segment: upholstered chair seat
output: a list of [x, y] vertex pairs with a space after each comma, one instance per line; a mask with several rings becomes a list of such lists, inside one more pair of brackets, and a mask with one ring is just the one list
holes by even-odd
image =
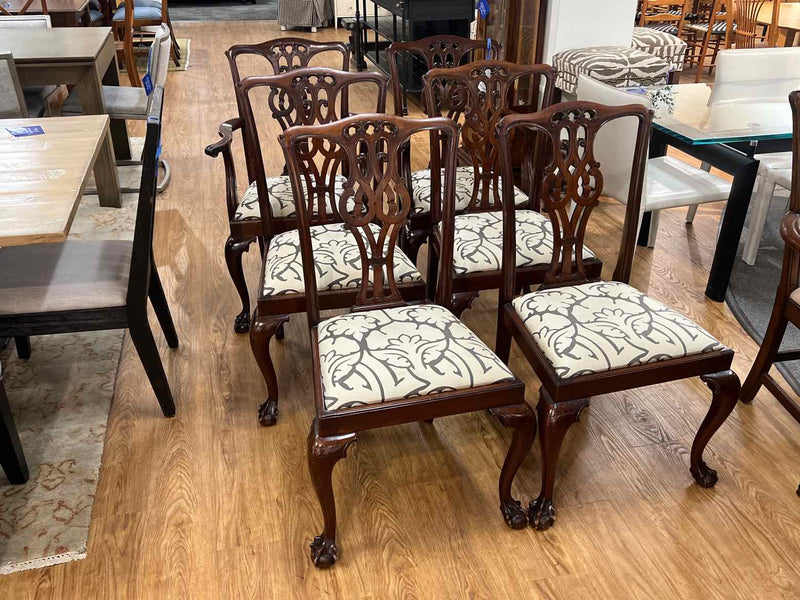
[[448, 310], [440, 306], [428, 304], [346, 314], [323, 321], [318, 328], [320, 365], [324, 406], [327, 411], [385, 402], [443, 392], [467, 389], [497, 383], [514, 381], [514, 375], [480, 339]]
[[[318, 291], [351, 288], [357, 289], [360, 285], [362, 276], [360, 253], [357, 242], [353, 234], [341, 223], [314, 225], [310, 228]], [[271, 241], [264, 264], [262, 295], [267, 296], [305, 292], [299, 233], [297, 229], [276, 235]], [[399, 248], [395, 248], [394, 257], [394, 276], [398, 284], [417, 281], [421, 281], [421, 275], [405, 254]], [[373, 224], [373, 232], [377, 236], [380, 230]]]
[[[292, 217], [296, 214], [290, 179], [289, 176], [266, 177], [267, 190], [273, 218]], [[256, 181], [249, 185], [241, 198], [237, 207], [234, 217], [234, 221], [257, 220], [261, 218]], [[339, 175], [335, 181], [334, 193], [337, 200], [341, 196], [343, 185], [346, 180], [343, 176]], [[306, 184], [302, 183], [304, 190], [306, 189]]]
[[[501, 270], [502, 264], [502, 240], [503, 228], [502, 211], [465, 213], [455, 216], [453, 264], [454, 274], [459, 275], [470, 273]], [[515, 213], [516, 225], [516, 264], [517, 268], [549, 264], [552, 259], [553, 246], [552, 225], [549, 218], [535, 211], [518, 209]], [[595, 253], [584, 247], [584, 259], [593, 258]]]
[[55, 313], [64, 311], [125, 307], [131, 265], [132, 245], [131, 241], [85, 241], [81, 240], [55, 244], [40, 244], [2, 248], [0, 254], [0, 315]]
[[[412, 215], [429, 214], [431, 209], [432, 183], [430, 170], [423, 170], [411, 173], [412, 187]], [[473, 167], [463, 166], [456, 169], [455, 189], [456, 211], [464, 210], [469, 204], [472, 197], [474, 183], [475, 179]], [[525, 203], [528, 199], [527, 195], [521, 190], [515, 187], [515, 204], [518, 206]], [[498, 182], [498, 193], [502, 199], [502, 183]], [[493, 194], [493, 187], [490, 192]]]
[[673, 23], [661, 23], [634, 28], [632, 39], [632, 47], [660, 58], [670, 63], [672, 71], [682, 72], [688, 44], [678, 36], [678, 27]]
[[512, 305], [542, 352], [552, 365], [561, 379], [726, 349], [723, 345], [710, 334], [690, 319], [624, 283], [612, 281], [600, 281], [537, 291], [514, 299]]

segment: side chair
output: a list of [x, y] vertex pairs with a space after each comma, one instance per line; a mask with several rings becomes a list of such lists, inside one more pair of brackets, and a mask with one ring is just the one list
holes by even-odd
[[[535, 415], [524, 399], [524, 386], [487, 346], [446, 308], [449, 298], [441, 295], [435, 304], [407, 304], [396, 273], [398, 239], [412, 206], [402, 163], [402, 148], [413, 134], [430, 132], [433, 178], [438, 186], [443, 165], [445, 212], [454, 210], [455, 154], [458, 126], [446, 118], [418, 119], [376, 114], [356, 116], [319, 126], [290, 128], [281, 136], [297, 205], [308, 324], [310, 330], [316, 411], [308, 439], [308, 462], [312, 482], [323, 512], [324, 529], [311, 543], [311, 562], [321, 569], [337, 562], [336, 515], [331, 472], [361, 431], [487, 409], [514, 433], [499, 479], [500, 510], [509, 528], [524, 529], [527, 521], [524, 509], [511, 495], [511, 483], [535, 436]], [[310, 173], [322, 174], [331, 186], [332, 172], [319, 173], [312, 148], [323, 148], [329, 161], [344, 164], [348, 175], [338, 206], [344, 232], [358, 249], [356, 261], [362, 275], [351, 297], [353, 311], [324, 319], [319, 316], [324, 304], [316, 275], [319, 261], [313, 237], [314, 215], [320, 211], [301, 190]], [[450, 276], [445, 268], [438, 279], [446, 283]]]
[[[251, 346], [267, 386], [268, 396], [259, 409], [259, 420], [262, 425], [274, 425], [277, 419], [278, 385], [269, 346], [272, 337], [283, 338], [283, 325], [292, 313], [305, 312], [307, 299], [303, 281], [306, 276], [302, 267], [296, 210], [298, 193], [316, 206], [311, 231], [318, 259], [315, 271], [320, 292], [320, 305], [323, 310], [352, 306], [362, 277], [357, 246], [342, 223], [339, 204], [346, 180], [348, 164], [331, 158], [330, 149], [321, 143], [308, 148], [308, 152], [320, 160], [319, 172], [307, 173], [302, 180], [302, 191], [295, 190], [286, 181], [286, 193], [295, 194], [289, 202], [277, 205], [272, 200], [276, 197], [262, 168], [255, 169], [256, 199], [265, 218], [261, 218], [262, 264], [257, 303], [250, 329]], [[266, 87], [274, 103], [273, 116], [279, 120], [283, 129], [296, 125], [321, 125], [349, 116], [349, 98], [355, 85], [361, 85], [361, 93], [368, 85], [376, 100], [376, 113], [384, 112], [389, 79], [381, 73], [339, 71], [318, 67], [308, 67], [269, 77], [246, 77], [236, 88], [244, 116], [246, 141], [253, 156], [261, 156], [261, 147], [250, 94]], [[418, 270], [398, 247], [395, 258], [395, 274], [408, 300], [421, 300], [425, 295], [425, 285]]]
[[[515, 221], [508, 191], [503, 206], [504, 228], [503, 283], [499, 301], [496, 352], [501, 359], [508, 362], [512, 339], [516, 341], [541, 382], [537, 410], [541, 448], [542, 482], [539, 497], [529, 505], [529, 522], [540, 531], [548, 528], [555, 522], [554, 485], [559, 452], [566, 432], [577, 421], [591, 397], [700, 375], [713, 392], [711, 406], [694, 439], [690, 455], [690, 472], [699, 485], [711, 488], [717, 481], [717, 473], [702, 460], [706, 444], [734, 409], [740, 388], [738, 376], [730, 369], [734, 353], [690, 319], [628, 285], [634, 252], [652, 113], [640, 104], [613, 107], [582, 101], [558, 104], [532, 115], [508, 115], [497, 126], [504, 180], [510, 182], [510, 135], [519, 128], [533, 128], [545, 136], [549, 156], [534, 189], [553, 226], [554, 250], [550, 268], [540, 289], [524, 295], [516, 294], [513, 252]], [[603, 192], [604, 173], [594, 154], [595, 137], [604, 125], [626, 118], [626, 130], [621, 133], [636, 138], [619, 255], [611, 282], [587, 275], [582, 255], [588, 222]]]
[[[800, 404], [787, 393], [769, 373], [774, 363], [793, 360], [797, 360], [800, 354], [797, 350], [779, 350], [788, 324], [800, 326], [800, 91], [795, 91], [790, 94], [789, 99], [793, 116], [793, 157], [791, 171], [791, 193], [789, 210], [782, 219], [780, 232], [785, 244], [782, 271], [773, 310], [764, 338], [752, 367], [742, 387], [740, 398], [743, 403], [751, 403], [763, 384], [780, 403], [796, 420], [800, 423]], [[800, 485], [796, 491], [800, 496]]]
[[[243, 253], [248, 252], [252, 243], [262, 235], [261, 213], [256, 182], [256, 173], [264, 168], [261, 155], [255, 156], [245, 141], [243, 112], [237, 95], [238, 116], [222, 123], [219, 127], [220, 141], [208, 146], [205, 151], [207, 155], [215, 158], [221, 154], [223, 159], [226, 183], [226, 204], [230, 233], [224, 248], [226, 265], [242, 304], [242, 311], [234, 318], [234, 330], [238, 333], [247, 333], [250, 328], [250, 298], [242, 264]], [[234, 88], [242, 81], [239, 64], [242, 57], [262, 57], [269, 65], [267, 75], [278, 75], [290, 70], [308, 67], [311, 59], [332, 56], [341, 61], [341, 71], [349, 71], [350, 49], [342, 42], [317, 42], [301, 38], [287, 37], [270, 40], [256, 44], [241, 44], [232, 46], [226, 51]], [[281, 175], [267, 178], [268, 202], [274, 202], [277, 213], [282, 206], [289, 206], [292, 201], [290, 186], [285, 170]], [[235, 131], [241, 131], [246, 164], [248, 188], [240, 197], [237, 187], [237, 178], [232, 150]]]
[[[449, 69], [473, 62], [481, 58], [497, 59], [502, 47], [500, 43], [492, 43], [491, 50], [487, 50], [487, 41], [448, 35], [436, 35], [413, 41], [393, 42], [387, 50], [391, 78], [395, 115], [402, 116], [407, 114], [407, 91], [403, 84], [415, 71], [425, 73], [434, 68]], [[419, 249], [427, 240], [431, 230], [431, 183], [430, 168], [410, 174], [413, 178], [412, 199], [413, 205], [408, 224], [400, 240], [400, 245], [416, 264]], [[457, 194], [467, 196], [471, 183], [471, 172], [457, 169]], [[411, 144], [403, 151], [407, 171], [411, 173], [410, 159], [411, 153]], [[435, 107], [427, 108], [423, 106], [424, 113], [429, 116], [440, 116]], [[420, 89], [420, 99], [424, 105], [425, 97]]]
[[[503, 221], [502, 204], [503, 182], [501, 178], [496, 132], [497, 123], [505, 116], [514, 112], [516, 92], [520, 85], [543, 81], [542, 107], [550, 106], [553, 97], [555, 72], [549, 65], [520, 65], [498, 61], [481, 61], [449, 69], [433, 69], [423, 76], [425, 101], [428, 106], [438, 106], [445, 116], [463, 123], [460, 134], [460, 149], [470, 166], [456, 168], [456, 210], [452, 220], [443, 219], [439, 190], [431, 190], [428, 283], [429, 297], [433, 298], [436, 282], [437, 265], [440, 261], [452, 269], [452, 309], [458, 316], [471, 303], [480, 290], [500, 289], [502, 279]], [[553, 252], [553, 236], [550, 222], [529, 195], [512, 184], [514, 216], [516, 223], [516, 288], [542, 283], [550, 265]], [[603, 264], [586, 248], [585, 264], [592, 276], [599, 276]], [[536, 152], [526, 152], [528, 173], [534, 173]], [[454, 244], [442, 244], [443, 235], [453, 237]], [[518, 143], [529, 133], [520, 132]], [[412, 187], [418, 184], [411, 175]]]
[[163, 87], [154, 90], [146, 131], [141, 182], [133, 241], [112, 240], [100, 241], [69, 240], [59, 244], [42, 244], [1, 248], [0, 256], [0, 337], [16, 337], [18, 344], [29, 336], [127, 328], [164, 415], [170, 417], [175, 415], [175, 406], [168, 382], [148, 320], [147, 302], [149, 298], [170, 348], [178, 348], [178, 339], [154, 260], [152, 247], [163, 97]]

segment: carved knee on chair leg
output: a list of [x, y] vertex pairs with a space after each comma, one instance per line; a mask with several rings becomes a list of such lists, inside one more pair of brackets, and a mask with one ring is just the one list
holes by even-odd
[[716, 373], [700, 376], [712, 391], [712, 403], [706, 416], [699, 428], [692, 445], [690, 461], [690, 472], [698, 484], [703, 487], [713, 487], [719, 479], [716, 471], [707, 466], [703, 459], [703, 452], [708, 442], [731, 413], [739, 397], [740, 387], [738, 376], [731, 370], [727, 370]]
[[257, 310], [254, 314], [250, 334], [251, 348], [267, 386], [267, 398], [260, 406], [258, 410], [258, 419], [260, 424], [264, 426], [270, 426], [276, 423], [278, 415], [278, 392], [277, 379], [273, 363], [269, 351], [269, 344], [272, 337], [276, 334], [279, 327], [289, 318], [285, 315], [277, 316], [272, 315], [260, 316]]

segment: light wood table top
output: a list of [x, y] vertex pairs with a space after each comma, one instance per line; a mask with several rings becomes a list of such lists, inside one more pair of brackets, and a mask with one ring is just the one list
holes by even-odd
[[[83, 11], [88, 4], [89, 0], [47, 0], [47, 5], [48, 13], [77, 13]], [[25, 4], [26, 0], [4, 0], [3, 5], [9, 13], [16, 14]], [[35, 0], [27, 9], [26, 14], [40, 14], [42, 11], [41, 4], [41, 0]]]
[[[0, 247], [50, 242], [62, 242], [66, 239], [88, 178], [104, 145], [108, 145], [109, 131], [109, 118], [106, 114], [70, 117], [0, 120]], [[41, 135], [15, 138], [5, 128], [40, 125], [45, 133]]]
[[[782, 2], [780, 7], [779, 18], [779, 28], [796, 31], [800, 30], [800, 3], [790, 2]], [[765, 2], [759, 13], [758, 22], [764, 24], [770, 24], [772, 20], [772, 2]]]
[[1, 43], [2, 49], [11, 51], [17, 64], [48, 62], [94, 61], [103, 52], [112, 30], [108, 27], [74, 27], [69, 28], [34, 29], [24, 28], [3, 30]]

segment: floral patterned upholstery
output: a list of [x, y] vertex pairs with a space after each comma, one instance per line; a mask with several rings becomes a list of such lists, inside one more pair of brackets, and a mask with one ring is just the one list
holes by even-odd
[[324, 407], [329, 411], [454, 390], [471, 388], [514, 379], [514, 375], [483, 342], [448, 310], [438, 305], [416, 305], [340, 315], [322, 322], [318, 329], [320, 361]]
[[[359, 287], [361, 282], [361, 257], [355, 237], [341, 222], [332, 224], [316, 225], [310, 228], [318, 291]], [[298, 230], [291, 230], [277, 235], [271, 240], [264, 265], [263, 288], [262, 293], [266, 296], [305, 292], [299, 234]], [[411, 261], [399, 248], [395, 247], [394, 260], [394, 270], [396, 283], [402, 283], [421, 281], [421, 276]], [[371, 226], [377, 237], [380, 228], [373, 223]]]
[[[266, 181], [270, 204], [273, 217], [291, 217], [295, 215], [294, 199], [289, 175], [285, 176], [268, 177]], [[257, 220], [261, 218], [258, 200], [257, 184], [253, 181], [243, 195], [236, 209], [234, 217], [234, 221]], [[336, 199], [340, 197], [347, 179], [340, 175], [335, 178], [334, 192]], [[303, 182], [304, 192], [307, 185]]]
[[[431, 201], [431, 182], [430, 169], [411, 173], [412, 187], [412, 215], [430, 213]], [[474, 168], [469, 166], [457, 167], [455, 183], [456, 211], [466, 209], [471, 199], [474, 183]], [[519, 206], [528, 200], [527, 196], [520, 188], [515, 188], [515, 205]], [[498, 182], [499, 193], [502, 199], [502, 182]], [[442, 171], [442, 186], [444, 175]]]
[[[456, 215], [455, 222], [453, 265], [454, 273], [458, 275], [469, 273], [500, 270], [502, 265], [502, 211], [479, 212]], [[517, 210], [515, 214], [516, 226], [516, 267], [525, 267], [551, 263], [553, 247], [552, 225], [549, 218], [535, 211], [525, 210]], [[584, 247], [584, 259], [594, 257], [594, 252]]]
[[683, 315], [623, 283], [602, 281], [533, 292], [515, 299], [511, 304], [541, 350], [551, 363], [559, 377], [566, 378], [724, 349], [723, 345], [701, 327]]

